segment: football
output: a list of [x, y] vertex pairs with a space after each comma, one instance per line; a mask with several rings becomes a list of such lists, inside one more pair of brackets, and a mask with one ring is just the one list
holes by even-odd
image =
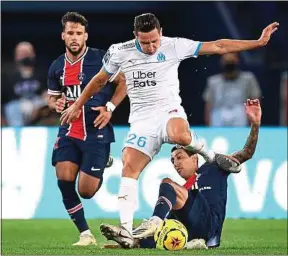
[[167, 219], [162, 222], [158, 227], [154, 235], [155, 245], [156, 243], [156, 248], [159, 249], [171, 251], [175, 251], [183, 249], [186, 245], [188, 237], [188, 233], [186, 228], [182, 223], [177, 220], [173, 219]]

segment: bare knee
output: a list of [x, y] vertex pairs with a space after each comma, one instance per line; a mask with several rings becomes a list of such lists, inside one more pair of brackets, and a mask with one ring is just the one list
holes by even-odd
[[191, 134], [189, 132], [185, 132], [187, 133], [177, 134], [173, 135], [171, 138], [172, 141], [177, 144], [182, 146], [186, 146], [190, 144], [191, 142]]
[[167, 134], [169, 138], [170, 141], [176, 144], [178, 144], [184, 146], [189, 145], [191, 142], [191, 136], [187, 122], [187, 121], [181, 118], [173, 118], [169, 120], [166, 128], [167, 130]]
[[81, 197], [81, 198], [86, 199], [91, 199], [96, 193], [99, 189], [98, 187], [92, 188], [85, 188], [84, 186], [80, 186], [78, 183], [78, 192]]
[[78, 187], [78, 192], [80, 196], [84, 199], [89, 199], [93, 197], [100, 188], [102, 184], [102, 179], [104, 178], [99, 178], [91, 176], [81, 171], [79, 176]]
[[64, 161], [62, 162], [58, 162], [55, 167], [56, 167], [56, 175], [59, 181], [60, 180], [71, 181], [75, 181], [78, 173], [78, 165], [77, 165], [74, 163], [68, 161]]
[[161, 182], [161, 184], [168, 184], [172, 186], [176, 194], [176, 202], [174, 206], [173, 204], [173, 209], [176, 210], [178, 210], [182, 208], [185, 204], [188, 198], [188, 193], [187, 189], [186, 189], [182, 186], [181, 186], [169, 178], [164, 178]]
[[174, 182], [169, 178], [164, 178], [163, 180], [162, 178], [161, 184], [166, 183], [171, 184]]
[[185, 133], [181, 135], [180, 135], [178, 139], [178, 144], [182, 146], [186, 146], [190, 144], [191, 142], [191, 134], [189, 133]]
[[87, 191], [83, 190], [85, 191], [79, 190], [78, 191], [78, 192], [81, 197], [81, 198], [86, 199], [91, 199], [96, 193], [96, 191], [90, 192], [92, 191]]

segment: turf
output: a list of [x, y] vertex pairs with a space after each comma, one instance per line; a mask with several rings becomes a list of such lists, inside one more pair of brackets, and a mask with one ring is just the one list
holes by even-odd
[[175, 252], [169, 252], [158, 250], [136, 249], [132, 250], [116, 249], [102, 249], [99, 247], [108, 242], [99, 234], [99, 224], [104, 222], [117, 224], [117, 220], [107, 220], [100, 219], [96, 220], [89, 220], [89, 224], [91, 229], [96, 236], [98, 242], [98, 246], [91, 246], [83, 248], [75, 248], [70, 245], [77, 240], [78, 236], [75, 228], [70, 220], [2, 220], [2, 255], [59, 255], [149, 255], [172, 254], [176, 255], [185, 254], [214, 254], [221, 255], [225, 254], [234, 255], [254, 254], [275, 255], [287, 255], [287, 220], [226, 220], [223, 231], [221, 247], [217, 249], [205, 250], [186, 250]]

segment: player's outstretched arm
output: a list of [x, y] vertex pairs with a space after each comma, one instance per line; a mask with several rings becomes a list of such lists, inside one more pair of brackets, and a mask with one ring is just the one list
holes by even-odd
[[250, 159], [251, 159], [254, 154], [258, 140], [259, 128], [261, 124], [261, 120], [262, 112], [259, 100], [258, 99], [252, 100], [248, 99], [245, 105], [246, 110], [246, 114], [248, 118], [251, 123], [251, 128], [249, 136], [242, 150], [239, 151], [232, 154], [232, 156], [238, 160], [241, 164], [246, 161]]
[[113, 83], [115, 83], [117, 87], [110, 101], [112, 102], [115, 107], [116, 107], [123, 101], [127, 94], [127, 90], [126, 79], [124, 73], [120, 72], [114, 80]]
[[83, 105], [87, 102], [89, 98], [101, 90], [110, 78], [110, 75], [102, 68], [90, 81], [85, 88], [78, 99], [68, 108], [64, 111], [62, 113], [60, 120], [61, 120], [61, 124], [69, 123], [79, 117], [81, 113], [81, 109]]
[[109, 122], [112, 116], [112, 113], [117, 106], [123, 101], [127, 94], [127, 89], [125, 76], [121, 71], [113, 81], [116, 85], [117, 86], [113, 95], [110, 101], [111, 102], [107, 102], [106, 107], [102, 106], [93, 108], [92, 109], [100, 112], [96, 119], [94, 121], [94, 126], [99, 128], [100, 129], [104, 128]]
[[207, 42], [203, 42], [203, 43], [199, 51], [199, 55], [225, 54], [226, 53], [237, 52], [259, 48], [265, 46], [269, 41], [272, 34], [278, 29], [279, 23], [277, 22], [273, 22], [265, 28], [264, 28], [260, 37], [258, 40], [238, 40], [222, 39], [215, 41]]

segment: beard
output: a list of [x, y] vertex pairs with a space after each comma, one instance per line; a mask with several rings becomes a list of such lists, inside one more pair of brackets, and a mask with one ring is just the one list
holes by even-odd
[[84, 44], [79, 46], [78, 50], [74, 50], [73, 51], [72, 46], [70, 46], [66, 45], [67, 50], [74, 56], [80, 55], [79, 54], [82, 50], [84, 46]]

